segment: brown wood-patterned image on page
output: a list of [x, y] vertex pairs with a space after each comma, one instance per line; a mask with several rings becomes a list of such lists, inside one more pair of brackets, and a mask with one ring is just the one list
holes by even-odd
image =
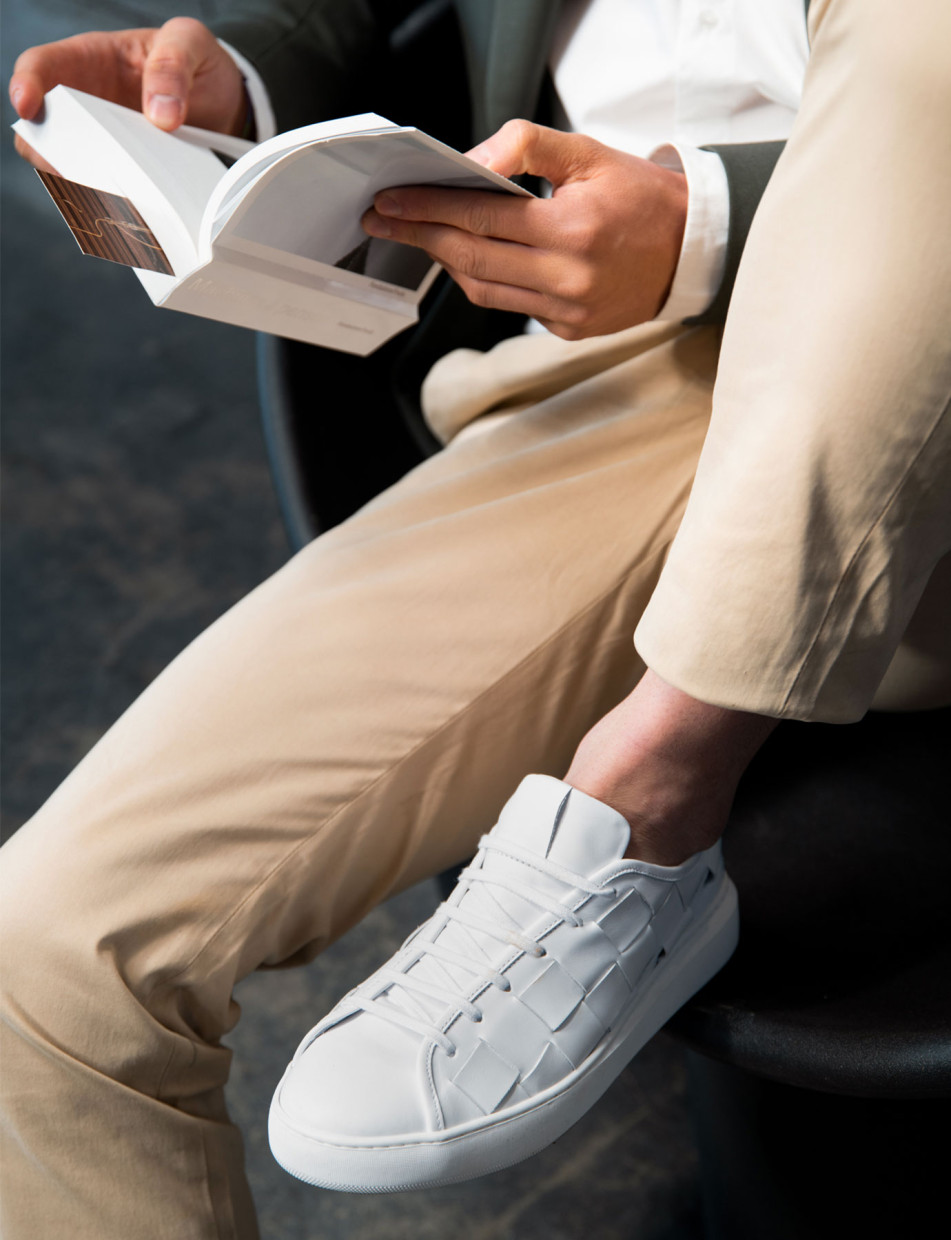
[[121, 196], [84, 186], [48, 172], [38, 171], [39, 176], [84, 253], [132, 267], [172, 275], [173, 270], [160, 244], [130, 200]]

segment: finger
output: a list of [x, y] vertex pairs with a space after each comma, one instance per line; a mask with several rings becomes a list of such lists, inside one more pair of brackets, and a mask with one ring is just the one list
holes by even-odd
[[494, 237], [527, 245], [544, 246], [552, 240], [548, 206], [543, 200], [518, 198], [502, 193], [428, 187], [397, 187], [380, 192], [373, 201], [377, 216], [393, 221], [414, 221], [444, 224], [481, 237]]
[[[433, 260], [440, 263], [475, 304], [556, 321], [573, 331], [584, 326], [590, 315], [590, 307], [578, 298], [585, 279], [584, 271], [576, 265], [567, 265], [552, 252], [493, 239], [477, 238], [444, 225], [406, 225], [407, 236], [416, 238], [411, 242], [402, 237], [393, 238], [425, 250]], [[368, 231], [372, 231], [372, 219], [365, 222]]]
[[33, 120], [39, 111], [45, 94], [59, 83], [135, 108], [141, 104], [139, 69], [155, 31], [148, 28], [118, 32], [91, 32], [29, 49], [17, 59], [9, 87], [10, 97], [20, 116]]
[[75, 36], [64, 40], [27, 49], [17, 58], [9, 85], [9, 97], [19, 116], [25, 119], [33, 119], [39, 111], [46, 93], [61, 82], [83, 89], [88, 86], [90, 53], [87, 44], [97, 36]]
[[481, 307], [506, 311], [535, 319], [555, 334], [567, 339], [580, 338], [581, 328], [577, 308], [555, 297], [530, 289], [502, 282], [472, 279], [459, 271], [444, 265], [444, 269], [461, 288], [469, 300]]
[[526, 174], [540, 177], [557, 186], [571, 180], [582, 179], [590, 173], [601, 144], [583, 135], [565, 133], [519, 119], [508, 122], [495, 134], [467, 154], [476, 161], [509, 178]]
[[43, 78], [33, 69], [14, 70], [9, 85], [9, 97], [14, 108], [20, 118], [32, 120], [40, 110], [45, 92]]
[[187, 114], [189, 98], [194, 80], [209, 51], [210, 32], [198, 21], [188, 18], [173, 18], [162, 27], [157, 34], [143, 68], [142, 83], [142, 110], [153, 123], [164, 130], [173, 130], [183, 123]]
[[363, 227], [370, 235], [393, 240], [422, 249], [443, 265], [476, 279], [509, 283], [526, 287], [548, 287], [550, 280], [551, 254], [546, 250], [494, 238], [475, 236], [467, 231], [439, 223], [396, 221], [382, 217], [372, 210], [364, 216]]

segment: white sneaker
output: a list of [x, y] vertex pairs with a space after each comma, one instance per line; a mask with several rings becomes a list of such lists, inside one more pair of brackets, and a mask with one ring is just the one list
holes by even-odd
[[286, 1171], [314, 1185], [358, 1192], [405, 1190], [452, 1183], [510, 1166], [556, 1140], [589, 1109], [642, 1046], [731, 957], [738, 935], [736, 892], [722, 865], [719, 844], [673, 868], [624, 859], [630, 827], [617, 811], [551, 777], [532, 775], [523, 781], [446, 903], [408, 939], [391, 961], [350, 993], [304, 1038], [275, 1093], [268, 1120], [271, 1150]]

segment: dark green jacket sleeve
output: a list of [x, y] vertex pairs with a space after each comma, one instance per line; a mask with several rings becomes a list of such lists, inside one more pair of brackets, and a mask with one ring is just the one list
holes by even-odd
[[255, 66], [269, 92], [279, 132], [353, 111], [351, 101], [359, 98], [359, 81], [373, 74], [386, 49], [386, 25], [380, 16], [381, 5], [364, 0], [234, 0], [228, 6], [228, 17], [210, 24], [216, 36], [231, 44]]
[[766, 186], [785, 144], [782, 140], [757, 143], [709, 146], [702, 148], [717, 153], [724, 165], [729, 191], [729, 224], [724, 271], [719, 290], [710, 306], [702, 315], [689, 319], [689, 323], [718, 324], [725, 320], [739, 264], [754, 215]]

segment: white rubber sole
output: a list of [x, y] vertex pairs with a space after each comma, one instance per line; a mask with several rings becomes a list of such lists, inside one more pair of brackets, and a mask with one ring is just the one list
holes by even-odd
[[719, 891], [703, 920], [688, 930], [639, 990], [628, 1017], [605, 1037], [587, 1060], [557, 1085], [531, 1099], [443, 1132], [404, 1135], [385, 1140], [342, 1139], [328, 1133], [302, 1131], [283, 1111], [280, 1097], [288, 1072], [276, 1089], [269, 1113], [269, 1142], [274, 1157], [287, 1172], [314, 1186], [349, 1192], [394, 1192], [452, 1184], [503, 1169], [533, 1155], [557, 1140], [592, 1107], [639, 1050], [730, 958], [738, 940], [737, 895], [731, 880], [724, 874]]

